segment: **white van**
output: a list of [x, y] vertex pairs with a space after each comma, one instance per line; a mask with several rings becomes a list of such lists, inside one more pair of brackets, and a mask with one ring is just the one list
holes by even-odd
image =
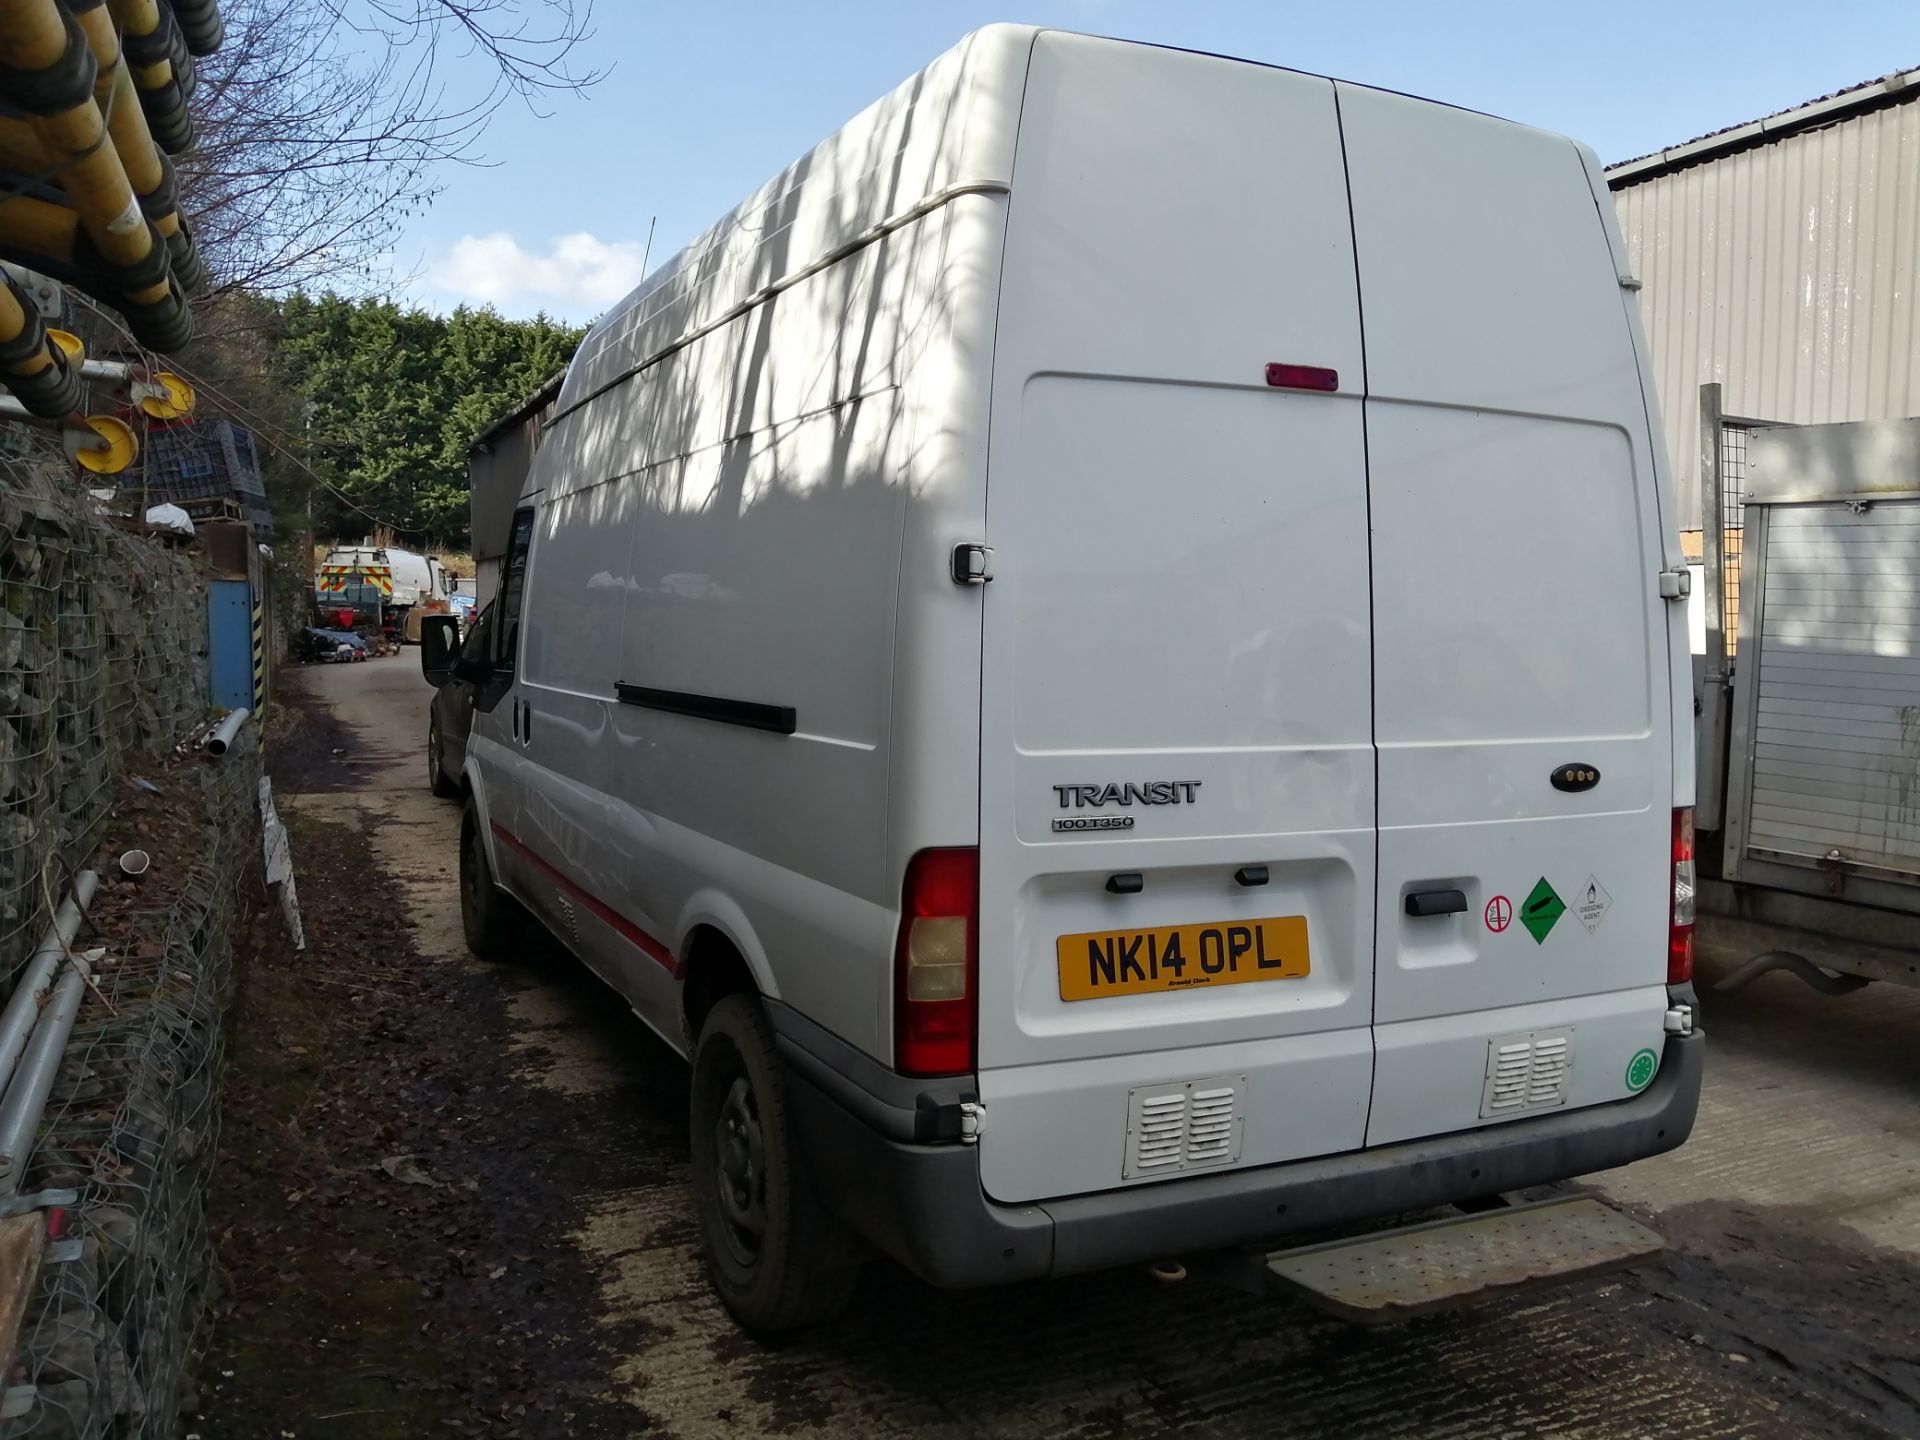
[[472, 686], [477, 720], [464, 757], [463, 904], [476, 951], [507, 951], [518, 907], [532, 912], [694, 1064], [691, 1130], [698, 1199], [717, 1288], [746, 1325], [773, 1330], [832, 1312], [866, 1243], [941, 1286], [996, 1283], [1246, 1246], [1557, 1181], [1671, 1149], [1692, 1127], [1703, 1064], [1690, 987], [1692, 751], [1684, 570], [1632, 281], [1594, 155], [1563, 137], [1401, 95], [1211, 55], [1005, 25], [977, 32], [777, 177], [599, 322], [575, 357], [514, 520], [501, 594], [459, 654], [436, 624], [429, 678]]

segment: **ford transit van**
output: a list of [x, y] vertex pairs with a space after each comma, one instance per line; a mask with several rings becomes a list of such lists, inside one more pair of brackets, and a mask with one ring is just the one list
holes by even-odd
[[1460, 1205], [1479, 1221], [1503, 1194], [1624, 1164], [1680, 1145], [1692, 1125], [1703, 1065], [1691, 983], [1691, 726], [1684, 566], [1633, 282], [1595, 156], [1571, 140], [1465, 110], [1255, 63], [1027, 27], [979, 31], [772, 180], [601, 319], [573, 360], [512, 524], [501, 592], [462, 645], [437, 621], [423, 655], [431, 679], [469, 688], [474, 724], [458, 762], [463, 912], [476, 951], [510, 955], [534, 916], [691, 1061], [694, 1192], [717, 1289], [745, 1325], [773, 1331], [833, 1313], [874, 1251], [943, 1286], [984, 1285], [1206, 1253], [1270, 1250], [1292, 1236]]

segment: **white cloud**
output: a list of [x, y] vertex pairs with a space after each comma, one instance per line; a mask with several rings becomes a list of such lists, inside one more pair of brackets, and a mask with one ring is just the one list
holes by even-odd
[[643, 246], [631, 241], [608, 242], [584, 231], [555, 237], [544, 255], [527, 250], [511, 233], [502, 231], [484, 235], [466, 235], [457, 240], [443, 259], [429, 268], [428, 283], [456, 299], [493, 304], [503, 309], [524, 309], [527, 301], [566, 313], [591, 314], [627, 295], [643, 277]]

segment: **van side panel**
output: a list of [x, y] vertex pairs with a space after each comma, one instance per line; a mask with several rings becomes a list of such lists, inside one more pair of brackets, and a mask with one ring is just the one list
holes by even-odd
[[[986, 587], [981, 739], [980, 1091], [988, 1113], [978, 1149], [987, 1193], [1009, 1202], [1151, 1182], [1168, 1172], [1128, 1166], [1130, 1096], [1140, 1088], [1219, 1076], [1236, 1092], [1240, 1164], [1272, 1163], [1361, 1145], [1371, 1080], [1373, 784], [1360, 322], [1332, 83], [1267, 67], [1047, 32], [1036, 41], [1019, 136], [996, 352], [987, 520], [997, 577]], [[1240, 926], [1277, 916], [1304, 923], [1309, 971], [1289, 979], [1068, 999], [1060, 965], [1060, 937], [1171, 926]], [[1335, 391], [1284, 390], [1266, 384], [1268, 362], [1326, 367], [1339, 375]], [[1066, 959], [1075, 976], [1093, 964], [1085, 940]], [[1057, 830], [1094, 816], [1126, 828]], [[1236, 869], [1265, 866], [1265, 883], [1236, 882]], [[1112, 800], [1077, 804], [1081, 784]], [[1133, 893], [1109, 878], [1138, 875]]]
[[[1629, 1096], [1633, 1057], [1663, 1045], [1673, 751], [1667, 604], [1658, 595], [1664, 525], [1635, 347], [1611, 250], [1576, 147], [1565, 139], [1485, 117], [1346, 84], [1339, 86], [1366, 336], [1380, 838], [1376, 1028], [1378, 1051], [1370, 1145]], [[1570, 1031], [1570, 1070], [1544, 1076], [1529, 1102], [1492, 1111], [1486, 1096], [1495, 1049]], [[1409, 916], [1411, 892], [1442, 887], [1466, 893], [1463, 914]], [[1598, 777], [1571, 791], [1551, 783], [1564, 765]]]
[[[683, 251], [593, 329], [572, 365], [527, 490], [541, 511], [530, 572], [525, 693], [536, 709], [533, 739], [515, 759], [541, 865], [508, 866], [513, 885], [673, 1043], [681, 1043], [678, 984], [695, 930], [710, 927], [738, 947], [762, 988], [869, 1053], [885, 1055], [899, 868], [888, 845], [895, 616], [901, 558], [922, 491], [938, 487], [915, 456], [961, 431], [942, 388], [914, 390], [916, 368], [945, 373], [953, 323], [944, 301], [949, 274], [997, 271], [997, 233], [969, 235], [991, 255], [949, 249], [950, 207], [999, 215], [1030, 29], [990, 26], [874, 104]], [[977, 599], [952, 670], [970, 677], [959, 705], [977, 714]], [[971, 522], [944, 526], [977, 534], [982, 464], [975, 457]], [[958, 835], [941, 843], [972, 842], [971, 777]]]

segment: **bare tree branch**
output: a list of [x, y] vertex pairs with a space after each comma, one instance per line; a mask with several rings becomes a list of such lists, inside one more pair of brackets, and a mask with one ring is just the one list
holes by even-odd
[[592, 36], [589, 0], [227, 0], [227, 44], [201, 62], [194, 106], [200, 142], [178, 162], [188, 216], [212, 277], [212, 299], [237, 291], [277, 292], [326, 285], [351, 289], [379, 288], [391, 279], [382, 268], [406, 223], [426, 209], [439, 189], [439, 166], [484, 163], [479, 147], [489, 118], [502, 104], [517, 100], [533, 109], [550, 96], [579, 91], [605, 77], [605, 69], [575, 70], [569, 60]]

